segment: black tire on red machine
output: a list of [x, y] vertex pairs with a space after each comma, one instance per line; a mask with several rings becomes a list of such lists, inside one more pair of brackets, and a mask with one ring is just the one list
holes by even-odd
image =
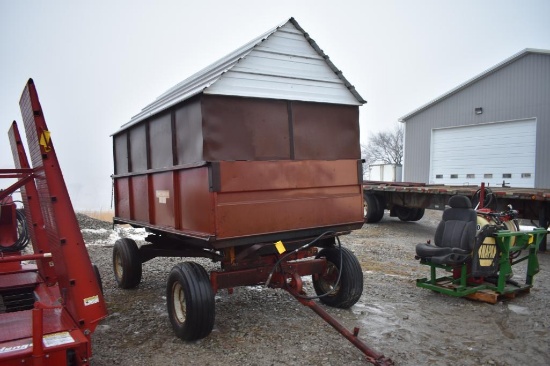
[[[323, 249], [316, 255], [316, 258], [326, 258], [327, 264], [326, 271], [322, 274], [313, 274], [313, 284], [316, 294], [320, 297], [320, 301], [326, 305], [338, 308], [349, 308], [355, 304], [362, 295], [363, 287], [363, 273], [359, 262], [353, 253], [345, 248], [341, 248], [342, 254], [339, 248], [332, 247]], [[336, 283], [340, 272], [340, 282]], [[329, 292], [329, 295], [321, 296]]]
[[379, 222], [382, 218], [384, 214], [384, 205], [383, 198], [376, 196], [378, 195], [364, 193], [364, 216], [365, 222], [370, 223], [375, 223]]
[[116, 241], [113, 250], [113, 268], [116, 281], [119, 287], [125, 289], [131, 289], [138, 286], [142, 277], [142, 263], [139, 249], [134, 240], [127, 238], [123, 238]]
[[194, 262], [183, 262], [173, 267], [169, 275], [166, 289], [167, 305], [168, 315], [174, 331], [177, 336], [183, 340], [188, 341], [198, 340], [205, 337], [210, 334], [214, 326], [215, 314], [215, 300], [209, 277], [206, 271], [201, 265]]

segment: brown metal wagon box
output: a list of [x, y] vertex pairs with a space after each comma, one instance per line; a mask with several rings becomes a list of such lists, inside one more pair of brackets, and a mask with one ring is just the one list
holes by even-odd
[[274, 240], [312, 237], [328, 229], [336, 231], [356, 229], [363, 225], [359, 128], [359, 106], [365, 102], [309, 35], [292, 19], [270, 31], [173, 87], [144, 109], [113, 135], [114, 147], [115, 223], [125, 223], [186, 237], [187, 242], [206, 247], [217, 248]]

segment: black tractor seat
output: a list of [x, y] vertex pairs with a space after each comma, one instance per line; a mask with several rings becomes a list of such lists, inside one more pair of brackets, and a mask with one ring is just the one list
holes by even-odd
[[456, 195], [450, 198], [449, 203], [450, 208], [445, 209], [442, 216], [442, 220], [437, 227], [434, 239], [434, 244], [428, 243], [421, 243], [416, 246], [416, 256], [425, 262], [431, 262], [436, 264], [449, 265], [457, 265], [462, 264], [471, 259], [471, 254], [473, 250], [475, 242], [477, 219], [476, 211], [472, 207], [470, 199], [465, 196]]

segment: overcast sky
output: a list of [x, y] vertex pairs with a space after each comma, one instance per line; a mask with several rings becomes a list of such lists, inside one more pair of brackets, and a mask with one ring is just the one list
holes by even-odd
[[[261, 34], [292, 17], [308, 32], [368, 103], [360, 108], [361, 140], [363, 144], [373, 132], [392, 128], [399, 118], [525, 48], [550, 49], [550, 1], [463, 0], [459, 1], [422, 0], [382, 1], [355, 0], [321, 1], [191, 1], [175, 0], [137, 1], [4, 1], [0, 2], [0, 168], [12, 168], [13, 164], [6, 133], [12, 120], [21, 121], [18, 101], [28, 77], [34, 79], [75, 209], [108, 210], [111, 204], [112, 142], [110, 135], [167, 89]], [[0, 182], [0, 189], [8, 185]]]

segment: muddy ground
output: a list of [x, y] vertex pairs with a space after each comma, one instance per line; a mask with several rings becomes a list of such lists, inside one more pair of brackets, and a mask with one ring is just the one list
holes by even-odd
[[[539, 254], [540, 272], [535, 278], [535, 285], [530, 293], [493, 305], [460, 298], [454, 298], [416, 287], [415, 280], [428, 275], [430, 269], [414, 259], [415, 245], [433, 237], [441, 212], [428, 210], [423, 219], [415, 223], [409, 223], [385, 216], [380, 223], [365, 225], [362, 229], [342, 238], [343, 245], [354, 252], [362, 265], [364, 276], [364, 290], [360, 301], [349, 310], [324, 308], [350, 330], [357, 326], [361, 328], [360, 337], [370, 346], [393, 360], [398, 365], [550, 365], [550, 253]], [[172, 331], [166, 310], [165, 283], [171, 268], [184, 259], [176, 258], [167, 259], [157, 258], [144, 264], [142, 282], [136, 290], [123, 290], [116, 287], [111, 265], [112, 247], [117, 237], [132, 235], [127, 230], [111, 231], [110, 225], [81, 217], [81, 225], [91, 258], [99, 266], [109, 313], [93, 335], [93, 366], [127, 365], [366, 365], [364, 355], [314, 313], [282, 290], [267, 289], [261, 286], [237, 288], [232, 295], [222, 290], [216, 296], [216, 317], [214, 330], [207, 338], [187, 344], [177, 338]], [[514, 280], [523, 280], [523, 268], [514, 267]], [[200, 261], [208, 269], [217, 268], [212, 262]], [[306, 289], [313, 294], [312, 286], [306, 278]]]

